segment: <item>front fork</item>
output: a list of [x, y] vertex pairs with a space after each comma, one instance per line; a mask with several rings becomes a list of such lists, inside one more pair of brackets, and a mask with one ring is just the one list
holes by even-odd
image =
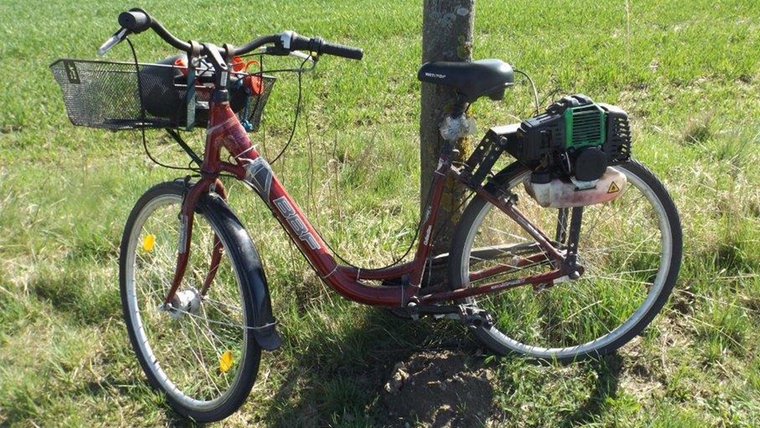
[[[180, 228], [177, 261], [171, 287], [165, 298], [164, 307], [170, 307], [171, 303], [178, 291], [186, 272], [191, 250], [192, 234], [196, 209], [200, 197], [207, 192], [213, 191], [226, 200], [227, 196], [226, 191], [221, 181], [216, 178], [205, 178], [191, 186], [188, 179], [185, 180], [187, 191], [183, 199], [182, 208], [179, 216]], [[223, 254], [223, 246], [219, 237], [215, 233], [213, 246], [209, 268], [199, 293], [201, 298], [205, 296], [214, 279]]]

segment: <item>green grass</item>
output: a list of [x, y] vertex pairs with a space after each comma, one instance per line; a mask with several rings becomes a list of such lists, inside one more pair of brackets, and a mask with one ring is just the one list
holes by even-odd
[[[760, 422], [760, 333], [760, 154], [760, 3], [747, 0], [547, 2], [477, 1], [474, 57], [498, 57], [533, 75], [545, 104], [560, 94], [580, 92], [624, 108], [632, 117], [635, 156], [653, 169], [666, 184], [680, 209], [685, 237], [684, 265], [671, 302], [648, 330], [613, 357], [567, 366], [538, 366], [516, 358], [484, 358], [492, 373], [492, 424], [499, 426], [757, 426]], [[135, 200], [152, 184], [178, 175], [154, 166], [143, 155], [139, 135], [71, 127], [47, 65], [58, 57], [95, 58], [94, 49], [116, 29], [116, 14], [133, 5], [104, 2], [26, 2], [7, 0], [0, 3], [0, 267], [0, 426], [153, 426], [182, 422], [147, 385], [128, 344], [118, 297], [117, 256], [122, 227]], [[380, 9], [370, 0], [346, 2], [276, 2], [196, 3], [188, 10], [167, 2], [145, 1], [140, 4], [182, 38], [242, 44], [254, 35], [290, 29], [365, 48], [364, 62], [326, 58], [304, 81], [304, 109], [293, 146], [274, 168], [333, 247], [358, 265], [385, 264], [404, 251], [416, 225], [419, 175], [417, 68], [421, 57], [421, 4], [400, 0], [386, 1]], [[242, 215], [263, 255], [285, 346], [264, 358], [258, 381], [246, 405], [225, 425], [310, 426], [371, 426], [383, 420], [382, 396], [394, 365], [418, 351], [456, 348], [479, 356], [465, 329], [444, 322], [399, 323], [388, 315], [344, 301], [319, 281], [262, 206], [242, 187], [232, 185], [232, 203]], [[296, 95], [294, 79], [282, 76], [265, 115], [264, 131], [251, 136], [271, 159], [287, 140]], [[522, 79], [500, 104], [481, 101], [473, 107], [481, 129], [530, 115], [533, 107], [528, 87]], [[152, 61], [174, 54], [148, 33], [133, 38], [142, 61]], [[180, 162], [181, 157], [170, 143], [151, 143], [163, 159]], [[109, 53], [108, 60], [130, 60], [126, 44]], [[200, 148], [200, 135], [190, 142]]]

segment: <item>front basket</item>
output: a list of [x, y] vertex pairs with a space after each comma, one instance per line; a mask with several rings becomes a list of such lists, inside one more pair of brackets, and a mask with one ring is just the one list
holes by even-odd
[[[179, 69], [171, 64], [137, 64], [126, 62], [91, 61], [74, 59], [60, 59], [49, 66], [62, 91], [67, 114], [74, 125], [115, 130], [142, 128], [178, 128], [186, 126], [187, 108], [186, 100], [187, 84]], [[231, 105], [242, 121], [250, 122], [249, 129], [256, 130], [259, 125], [263, 109], [274, 85], [274, 77], [261, 74], [263, 87], [260, 95], [248, 95], [241, 89], [231, 92]], [[207, 84], [196, 84], [195, 126], [205, 126], [208, 118], [208, 102], [212, 88]]]

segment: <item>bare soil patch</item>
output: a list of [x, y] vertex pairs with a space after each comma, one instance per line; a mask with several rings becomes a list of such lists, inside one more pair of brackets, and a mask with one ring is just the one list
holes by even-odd
[[492, 377], [490, 370], [484, 366], [482, 359], [449, 351], [442, 352], [424, 352], [413, 355], [407, 361], [396, 364], [381, 394], [379, 406], [384, 410], [385, 419], [381, 421], [384, 425], [395, 427], [413, 427], [417, 426], [442, 427], [469, 427], [485, 425], [493, 411], [493, 389], [490, 381]]

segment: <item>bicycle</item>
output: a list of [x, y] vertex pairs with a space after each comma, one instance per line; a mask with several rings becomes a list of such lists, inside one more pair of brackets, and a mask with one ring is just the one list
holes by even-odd
[[[150, 29], [186, 56], [160, 64], [99, 65], [62, 59], [51, 66], [63, 89], [70, 118], [76, 124], [112, 129], [165, 128], [197, 166], [198, 175], [157, 184], [138, 199], [128, 218], [120, 246], [119, 277], [123, 312], [131, 344], [149, 381], [181, 415], [203, 422], [223, 419], [238, 409], [247, 398], [256, 379], [262, 350], [273, 350], [282, 345], [271, 306], [267, 280], [255, 245], [227, 201], [221, 175], [240, 181], [257, 193], [322, 280], [347, 299], [373, 306], [400, 309], [409, 317], [453, 318], [467, 325], [487, 348], [498, 354], [516, 353], [541, 360], [568, 362], [613, 352], [641, 332], [664, 306], [676, 281], [682, 256], [681, 226], [675, 205], [662, 184], [646, 167], [631, 158], [631, 136], [626, 112], [581, 95], [562, 98], [545, 111], [518, 124], [492, 127], [465, 162], [452, 161], [453, 143], [469, 132], [468, 106], [482, 98], [501, 100], [514, 81], [514, 69], [502, 60], [482, 60], [469, 63], [432, 62], [422, 65], [417, 76], [423, 82], [448, 86], [457, 93], [457, 100], [441, 127], [443, 144], [430, 195], [420, 221], [413, 260], [386, 267], [364, 269], [340, 263], [253, 145], [243, 125], [254, 128], [273, 83], [262, 67], [252, 72], [239, 66], [241, 55], [297, 55], [315, 64], [322, 54], [360, 60], [364, 51], [288, 32], [259, 37], [240, 47], [181, 41], [143, 10], [133, 9], [119, 15], [120, 28], [98, 51], [102, 54], [131, 35]], [[473, 193], [454, 232], [450, 252], [433, 257], [432, 237], [446, 178], [452, 178]], [[100, 108], [91, 108], [98, 88], [127, 74], [137, 87], [126, 96], [139, 103], [140, 114], [125, 118], [124, 108], [113, 99], [101, 100]], [[194, 152], [174, 129], [193, 124], [205, 125], [207, 133], [203, 157]], [[433, 266], [447, 265], [447, 279], [433, 287], [423, 287], [423, 279]], [[516, 158], [504, 168], [493, 169], [506, 153]], [[222, 149], [231, 157], [222, 161]]]

